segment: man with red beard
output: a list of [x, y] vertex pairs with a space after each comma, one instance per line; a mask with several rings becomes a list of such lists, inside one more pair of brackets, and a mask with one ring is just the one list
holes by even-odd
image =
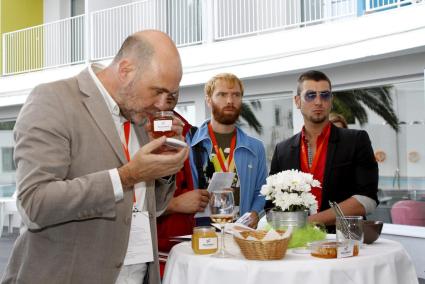
[[[236, 125], [242, 107], [243, 85], [239, 78], [232, 74], [224, 73], [215, 76], [208, 81], [205, 86], [205, 95], [206, 101], [211, 111], [211, 119], [204, 122], [195, 134], [190, 144], [191, 148], [190, 159], [195, 188], [207, 188], [209, 180], [215, 172], [235, 172], [235, 178], [232, 185], [235, 198], [235, 205], [239, 207], [240, 216], [249, 212], [249, 227], [256, 227], [259, 219], [259, 214], [263, 209], [265, 202], [264, 196], [260, 196], [261, 185], [265, 184], [267, 173], [264, 144], [259, 140], [249, 136]], [[202, 220], [197, 220], [197, 224], [202, 224]]]
[[[316, 197], [319, 209], [317, 214], [309, 216], [309, 221], [325, 223], [330, 231], [334, 231], [335, 215], [328, 205], [330, 200], [338, 203], [345, 215], [365, 215], [373, 211], [377, 205], [378, 168], [367, 132], [360, 130], [338, 128], [329, 121], [329, 116], [332, 106], [332, 100], [331, 83], [328, 77], [322, 72], [313, 70], [301, 74], [298, 80], [297, 94], [294, 98], [296, 106], [300, 110], [304, 120], [304, 126], [299, 133], [277, 145], [272, 158], [270, 174], [275, 174], [284, 170], [294, 169], [313, 174], [314, 178], [320, 181], [322, 189], [313, 187], [312, 192]], [[274, 206], [268, 202], [266, 208]]]

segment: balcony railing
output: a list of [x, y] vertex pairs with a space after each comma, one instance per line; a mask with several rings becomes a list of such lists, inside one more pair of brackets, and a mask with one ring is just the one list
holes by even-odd
[[100, 60], [109, 58], [117, 52], [124, 39], [129, 35], [139, 30], [150, 29], [155, 29], [164, 30], [164, 25], [161, 20], [165, 18], [161, 16], [161, 1], [143, 1], [98, 11], [91, 13], [91, 60]]
[[170, 34], [177, 46], [182, 46], [200, 43], [202, 38], [202, 24], [201, 19], [202, 7], [200, 1], [186, 0], [175, 0], [171, 1], [163, 0], [147, 0], [98, 11], [91, 13], [91, 60], [100, 60], [110, 58], [115, 55], [124, 39], [129, 35], [137, 31], [147, 29], [154, 29], [161, 30]]
[[422, 2], [424, 0], [365, 0], [366, 7], [365, 5], [366, 12], [370, 12], [379, 11], [395, 8], [399, 8], [400, 7], [418, 3]]
[[301, 27], [333, 20], [344, 17], [353, 17], [359, 14], [357, 3], [362, 3], [366, 12], [370, 12], [409, 5], [423, 0], [265, 0], [146, 0], [89, 13], [88, 17], [83, 15], [3, 34], [3, 63], [2, 74], [7, 75], [79, 63], [86, 61], [94, 61], [112, 58], [118, 50], [123, 40], [129, 35], [138, 30], [149, 29], [158, 29], [168, 33], [179, 47], [183, 46], [215, 41], [284, 29]]
[[216, 11], [215, 26], [215, 40], [219, 40], [264, 32], [294, 27], [300, 27], [308, 24], [319, 23], [337, 18], [355, 16], [357, 12], [357, 2], [354, 0], [307, 0], [303, 1], [295, 0], [236, 0], [232, 1], [224, 0], [214, 0], [214, 11]]
[[66, 65], [80, 63], [85, 60], [84, 47], [84, 34], [85, 30], [84, 23], [84, 15], [82, 15], [21, 30], [3, 34], [3, 74], [6, 75], [38, 70]]

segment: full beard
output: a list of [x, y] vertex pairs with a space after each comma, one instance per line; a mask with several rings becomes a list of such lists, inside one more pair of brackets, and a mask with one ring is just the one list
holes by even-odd
[[233, 113], [225, 113], [224, 109], [222, 110], [221, 110], [217, 107], [214, 105], [212, 105], [212, 113], [215, 120], [220, 123], [226, 125], [230, 125], [235, 124], [235, 123], [239, 117], [240, 113], [240, 108], [234, 108], [233, 107], [234, 111]]

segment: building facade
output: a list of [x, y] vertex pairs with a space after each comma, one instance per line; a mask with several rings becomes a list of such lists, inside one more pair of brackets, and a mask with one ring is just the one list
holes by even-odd
[[383, 118], [365, 106], [369, 121], [362, 125], [355, 121], [348, 127], [368, 130], [374, 149], [379, 158], [379, 183], [381, 203], [372, 218], [385, 220], [384, 236], [402, 241], [415, 261], [418, 277], [425, 278], [423, 250], [412, 249], [425, 246], [425, 224], [414, 226], [394, 222], [391, 210], [399, 201], [412, 200], [425, 204], [425, 24], [425, 2], [420, 0], [179, 0], [112, 1], [92, 0], [0, 0], [0, 32], [2, 36], [1, 48], [2, 52], [0, 86], [0, 195], [10, 195], [14, 189], [13, 141], [11, 131], [15, 119], [28, 94], [35, 85], [75, 75], [91, 62], [109, 63], [125, 37], [135, 31], [149, 28], [160, 29], [170, 34], [180, 49], [184, 71], [178, 109], [192, 124], [199, 125], [210, 115], [204, 102], [203, 84], [212, 76], [220, 72], [231, 72], [243, 79], [246, 89], [244, 100], [249, 104], [264, 128], [261, 134], [254, 131], [242, 119], [241, 124], [248, 132], [264, 141], [269, 160], [277, 143], [299, 131], [302, 126], [302, 118], [292, 101], [296, 91], [296, 79], [301, 72], [311, 69], [323, 70], [331, 79], [335, 91], [383, 87], [389, 88], [394, 110], [399, 120], [399, 132], [394, 131]]

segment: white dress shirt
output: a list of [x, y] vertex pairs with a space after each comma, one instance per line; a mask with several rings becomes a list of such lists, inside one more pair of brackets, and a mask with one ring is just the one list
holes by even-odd
[[[97, 72], [101, 71], [104, 67], [99, 64], [92, 64], [88, 69], [92, 78], [99, 90], [112, 116], [116, 128], [122, 143], [125, 143], [125, 137], [123, 125], [126, 120], [120, 113], [119, 107], [102, 84], [96, 75]], [[146, 263], [139, 263], [141, 264], [128, 265], [124, 265], [121, 270], [116, 283], [122, 284], [143, 283], [143, 279], [147, 269]], [[115, 198], [117, 202], [123, 199], [123, 187], [118, 172], [118, 168], [109, 169], [109, 173], [113, 187]], [[143, 211], [147, 209], [145, 196], [146, 194], [146, 186], [145, 182], [141, 182], [134, 185], [134, 190], [136, 194], [136, 202], [139, 208]], [[128, 150], [131, 158], [140, 148], [140, 145], [136, 135], [132, 124], [131, 123], [128, 145]]]

